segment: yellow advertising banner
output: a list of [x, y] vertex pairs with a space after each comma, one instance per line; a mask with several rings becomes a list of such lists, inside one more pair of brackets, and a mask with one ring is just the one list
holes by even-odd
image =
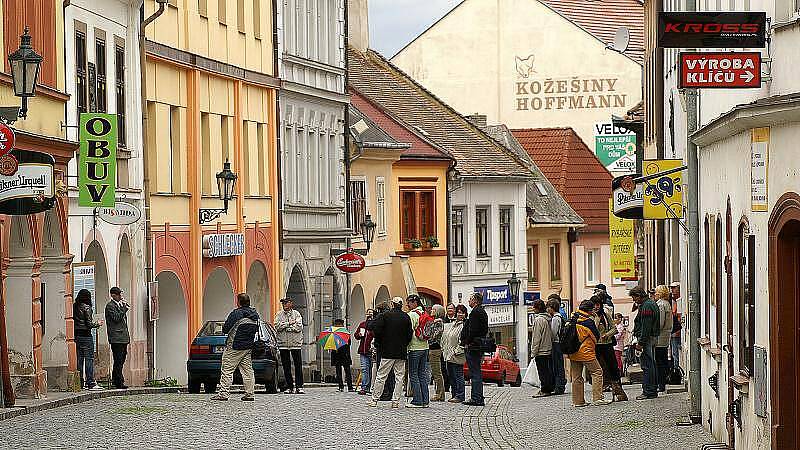
[[617, 217], [613, 212], [613, 201], [609, 201], [609, 227], [611, 271], [613, 278], [627, 278], [636, 276], [635, 263], [636, 258], [635, 255], [634, 220]]
[[[684, 214], [683, 197], [683, 170], [649, 180], [644, 183], [644, 194], [643, 217], [647, 219], [668, 219], [683, 218]], [[683, 161], [678, 159], [669, 159], [667, 160], [643, 160], [643, 176], [653, 175], [683, 166]], [[671, 209], [672, 213], [667, 209]]]
[[756, 128], [751, 131], [751, 210], [754, 212], [764, 212], [768, 211], [768, 168], [769, 152], [770, 128]]

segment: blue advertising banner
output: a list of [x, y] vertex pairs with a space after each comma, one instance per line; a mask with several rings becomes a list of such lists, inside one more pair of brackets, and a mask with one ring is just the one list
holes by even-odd
[[484, 305], [500, 305], [511, 304], [512, 302], [511, 296], [507, 284], [502, 286], [495, 286], [475, 287], [473, 291], [480, 293], [483, 297], [484, 301], [483, 302]]
[[523, 295], [523, 299], [524, 305], [528, 306], [532, 306], [534, 302], [535, 301], [541, 299], [541, 293], [537, 291], [533, 292], [524, 292]]

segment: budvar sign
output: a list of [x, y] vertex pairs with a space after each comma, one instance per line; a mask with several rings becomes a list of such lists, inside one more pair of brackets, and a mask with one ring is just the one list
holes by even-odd
[[659, 46], [665, 48], [764, 48], [766, 40], [766, 12], [660, 12], [659, 17]]
[[680, 88], [759, 88], [761, 84], [761, 52], [725, 53], [707, 53], [687, 52], [680, 54], [681, 70]]

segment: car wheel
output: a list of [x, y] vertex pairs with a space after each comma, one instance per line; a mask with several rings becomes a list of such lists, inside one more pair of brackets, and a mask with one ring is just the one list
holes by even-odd
[[505, 372], [503, 372], [500, 377], [497, 383], [498, 387], [503, 387], [506, 376]]
[[206, 382], [205, 384], [204, 382], [204, 387], [205, 393], [209, 394], [214, 393], [216, 392], [218, 384], [218, 382]]
[[520, 374], [518, 374], [515, 380], [511, 385], [511, 386], [516, 387], [520, 387], [522, 383], [522, 378]]
[[194, 379], [190, 378], [188, 381], [188, 392], [191, 394], [199, 394], [201, 389], [201, 381], [199, 380]]

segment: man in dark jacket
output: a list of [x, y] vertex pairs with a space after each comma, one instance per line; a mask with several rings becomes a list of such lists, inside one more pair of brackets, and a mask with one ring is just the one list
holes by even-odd
[[105, 314], [108, 338], [109, 343], [112, 351], [113, 357], [112, 384], [118, 389], [128, 389], [124, 382], [123, 368], [127, 355], [127, 348], [130, 342], [130, 338], [127, 321], [127, 313], [130, 308], [130, 306], [122, 296], [123, 292], [119, 287], [111, 287], [110, 292], [111, 299], [107, 304], [105, 308]]
[[392, 407], [397, 408], [401, 407], [400, 399], [406, 363], [407, 347], [412, 338], [412, 326], [410, 317], [402, 311], [403, 299], [395, 296], [392, 300], [392, 309], [378, 316], [372, 323], [372, 329], [381, 360], [374, 386], [371, 400], [367, 404], [371, 407], [376, 407], [379, 400], [389, 373], [393, 371], [396, 381], [392, 399]]
[[656, 339], [659, 333], [659, 311], [658, 307], [645, 290], [640, 287], [634, 287], [629, 294], [638, 306], [638, 312], [634, 321], [634, 327], [633, 334], [637, 339], [636, 349], [641, 352], [641, 366], [644, 378], [642, 386], [643, 390], [642, 395], [637, 396], [637, 400], [656, 398], [658, 390], [657, 382], [658, 378], [655, 360], [655, 347]]
[[250, 307], [250, 299], [248, 295], [240, 292], [237, 296], [238, 308], [231, 312], [223, 326], [222, 332], [227, 334], [226, 346], [222, 356], [220, 385], [218, 393], [211, 400], [227, 401], [234, 371], [239, 368], [244, 384], [245, 394], [242, 398], [243, 401], [253, 401], [255, 380], [252, 362], [252, 351], [260, 320], [259, 316], [255, 309]]
[[482, 342], [488, 333], [488, 317], [482, 305], [483, 299], [482, 295], [476, 292], [472, 294], [469, 300], [469, 304], [472, 309], [467, 322], [462, 331], [461, 342], [465, 349], [465, 353], [471, 381], [471, 399], [462, 403], [465, 405], [470, 406], [484, 406], [484, 402], [481, 367], [481, 362], [483, 353]]

